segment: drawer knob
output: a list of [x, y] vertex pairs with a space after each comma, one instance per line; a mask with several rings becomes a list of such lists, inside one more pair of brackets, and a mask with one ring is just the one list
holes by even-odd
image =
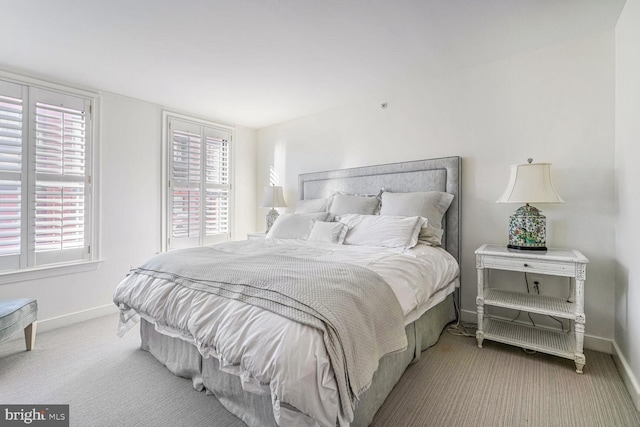
[[529, 265], [526, 263], [524, 263], [524, 267], [528, 267]]

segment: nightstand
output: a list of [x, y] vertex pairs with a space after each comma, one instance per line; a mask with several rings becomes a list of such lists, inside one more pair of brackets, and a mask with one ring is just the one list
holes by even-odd
[[248, 233], [247, 236], [247, 240], [254, 240], [263, 239], [266, 237], [266, 233], [264, 232], [256, 232], [254, 233]]
[[[476, 334], [477, 341], [480, 348], [484, 339], [491, 340], [574, 360], [576, 367], [576, 372], [581, 373], [586, 362], [583, 349], [586, 318], [584, 312], [584, 288], [588, 259], [577, 250], [567, 249], [549, 249], [545, 252], [513, 250], [501, 245], [483, 245], [475, 251], [477, 272], [477, 305], [478, 327]], [[565, 299], [535, 294], [517, 292], [492, 288], [488, 281], [490, 269], [504, 270], [565, 277], [569, 278], [569, 297]], [[573, 327], [567, 332], [537, 327], [491, 317], [485, 310], [485, 306], [500, 307], [568, 319]]]

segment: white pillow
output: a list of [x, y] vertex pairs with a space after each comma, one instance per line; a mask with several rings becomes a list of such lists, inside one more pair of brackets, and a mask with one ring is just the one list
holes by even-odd
[[325, 212], [322, 213], [306, 214], [285, 214], [278, 216], [276, 220], [267, 234], [265, 238], [294, 239], [302, 239], [306, 240], [308, 238], [313, 226], [314, 220], [325, 221], [329, 214]]
[[346, 224], [339, 222], [331, 222], [315, 221], [311, 232], [308, 239], [310, 241], [318, 241], [338, 244], [342, 244], [345, 238], [348, 228]]
[[314, 213], [327, 212], [327, 199], [308, 199], [304, 200], [299, 200], [295, 213], [300, 214]]
[[380, 203], [380, 199], [376, 196], [366, 196], [343, 194], [334, 194], [329, 210], [334, 215], [355, 214], [372, 215], [377, 213]]
[[428, 219], [419, 235], [419, 241], [440, 247], [443, 233], [442, 220], [454, 197], [454, 196], [448, 193], [436, 191], [420, 192], [399, 193], [383, 192], [381, 198], [382, 202], [380, 215], [406, 216], [409, 217], [420, 216]]
[[355, 245], [378, 246], [394, 248], [410, 248], [416, 245], [418, 241], [418, 235], [426, 219], [417, 216], [413, 217], [389, 216], [348, 214], [339, 217], [338, 220], [347, 225], [349, 229], [343, 243], [346, 245]]

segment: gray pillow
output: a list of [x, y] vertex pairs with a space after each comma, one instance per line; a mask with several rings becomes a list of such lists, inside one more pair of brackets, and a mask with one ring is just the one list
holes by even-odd
[[427, 223], [423, 226], [419, 236], [419, 241], [439, 247], [442, 243], [442, 236], [444, 231], [442, 227], [442, 220], [454, 197], [454, 196], [445, 192], [431, 191], [429, 192], [421, 192], [399, 193], [383, 192], [380, 215], [409, 216], [419, 216], [427, 218]]
[[348, 230], [348, 226], [340, 222], [331, 222], [315, 221], [311, 232], [308, 239], [310, 241], [317, 241], [338, 244], [342, 244]]
[[333, 200], [330, 206], [329, 211], [334, 215], [354, 214], [371, 215], [376, 214], [379, 208], [380, 200], [377, 196], [363, 196], [357, 195], [337, 194], [333, 196]]
[[308, 199], [304, 200], [299, 200], [295, 213], [297, 214], [318, 213], [327, 211], [327, 199]]
[[301, 214], [286, 214], [278, 216], [276, 220], [266, 236], [267, 239], [275, 238], [284, 239], [299, 239], [306, 240], [310, 234], [315, 220], [321, 221], [325, 221], [329, 215], [328, 213], [324, 213]]

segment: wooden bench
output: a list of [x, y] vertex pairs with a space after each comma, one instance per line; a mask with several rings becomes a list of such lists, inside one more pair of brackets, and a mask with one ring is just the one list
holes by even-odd
[[28, 352], [33, 349], [35, 345], [38, 306], [36, 299], [24, 298], [17, 299], [12, 299], [0, 300], [0, 343], [7, 340], [20, 331], [24, 330], [25, 341]]

